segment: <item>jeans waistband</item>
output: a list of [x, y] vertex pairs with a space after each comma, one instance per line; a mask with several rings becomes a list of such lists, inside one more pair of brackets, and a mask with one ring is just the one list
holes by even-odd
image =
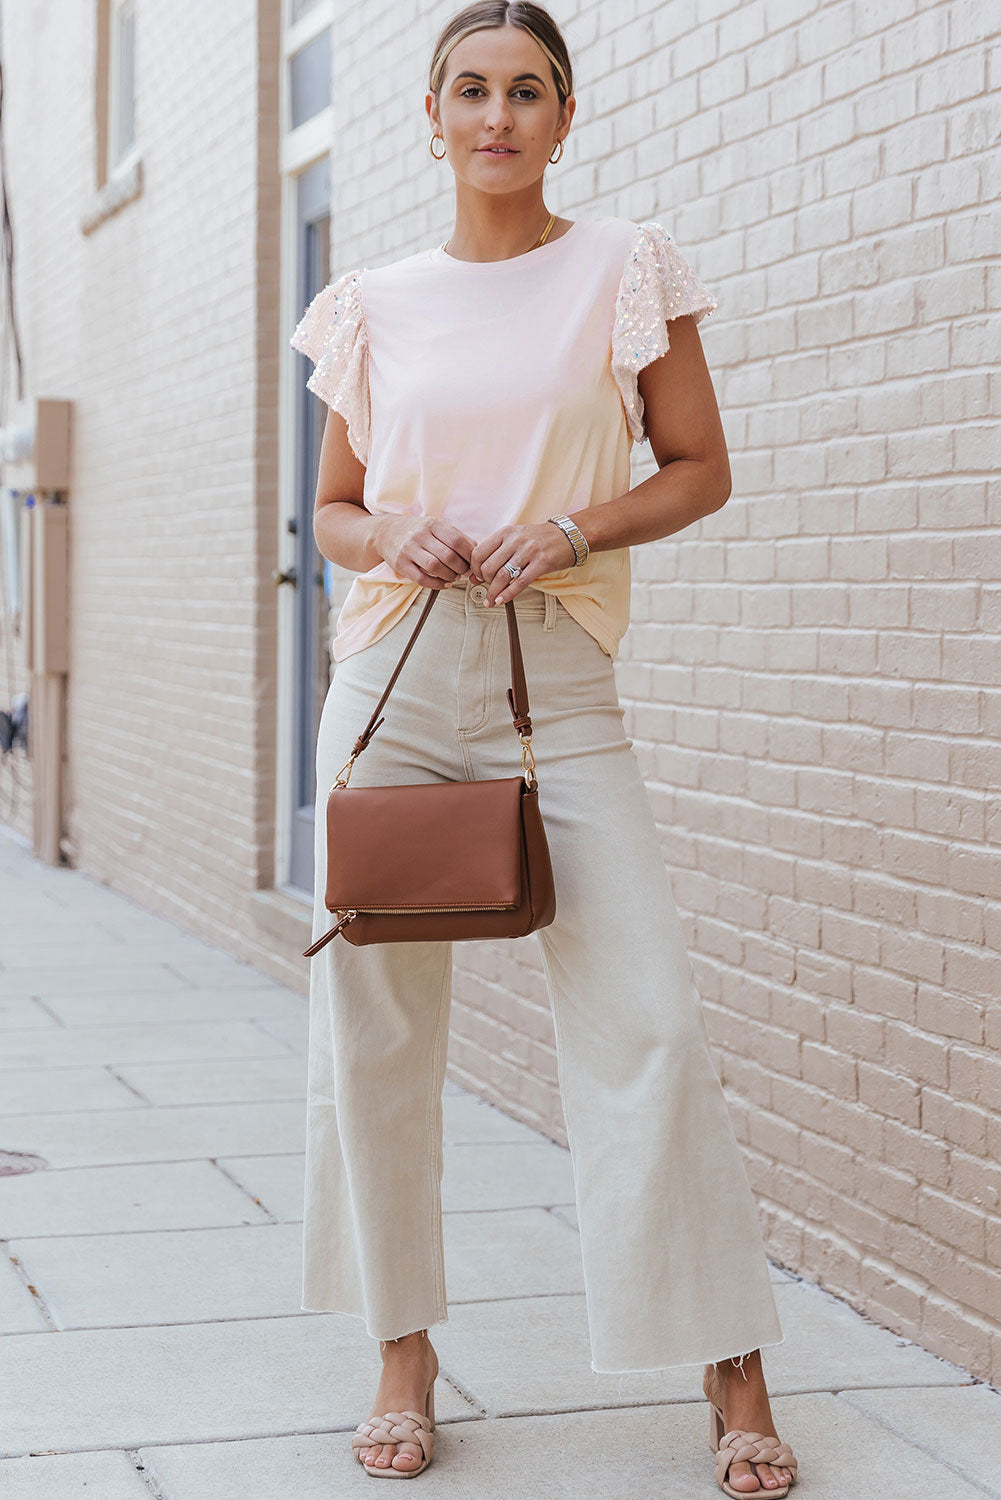
[[[488, 618], [503, 615], [504, 605], [487, 606], [484, 601], [487, 594], [487, 585], [476, 584], [467, 578], [455, 580], [451, 587], [438, 590], [444, 598], [436, 603], [436, 609], [443, 603], [472, 615]], [[513, 600], [517, 616], [522, 617], [550, 617], [555, 609], [555, 599], [543, 591], [528, 585]]]

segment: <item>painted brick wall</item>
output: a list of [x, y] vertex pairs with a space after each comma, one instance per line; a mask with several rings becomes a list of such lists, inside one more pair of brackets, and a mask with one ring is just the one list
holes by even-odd
[[[730, 444], [735, 489], [724, 509], [683, 533], [634, 550], [633, 619], [616, 672], [688, 936], [714, 1046], [773, 1254], [899, 1331], [997, 1381], [1000, 1377], [1001, 1158], [1001, 555], [997, 367], [1001, 50], [997, 8], [980, 3], [837, 0], [606, 0], [553, 3], [576, 54], [578, 109], [565, 157], [548, 175], [548, 203], [563, 215], [658, 217], [721, 301], [701, 330]], [[335, 54], [334, 270], [388, 261], [445, 238], [451, 226], [451, 170], [427, 156], [426, 67], [435, 30], [452, 8], [392, 3], [343, 10]], [[546, 994], [534, 938], [498, 945], [458, 945], [451, 1064], [454, 1075], [559, 1138], [562, 1133]], [[634, 479], [651, 472], [640, 449]]]
[[268, 955], [253, 903], [254, 892], [273, 883], [274, 660], [278, 398], [277, 129], [278, 0], [207, 6], [188, 0], [144, 0], [137, 9], [137, 119], [144, 183], [141, 195], [86, 234], [81, 224], [95, 203], [95, 6], [36, 0], [30, 6], [4, 6], [5, 144], [17, 255], [15, 288], [30, 392], [74, 399], [71, 529], [68, 828], [75, 866], [141, 902], [251, 958]]

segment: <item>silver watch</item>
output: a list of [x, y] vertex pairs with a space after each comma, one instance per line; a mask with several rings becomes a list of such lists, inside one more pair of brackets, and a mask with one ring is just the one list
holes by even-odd
[[558, 515], [547, 519], [561, 528], [573, 546], [575, 557], [575, 562], [573, 566], [579, 566], [584, 563], [589, 555], [589, 546], [585, 537], [579, 528], [568, 515]]

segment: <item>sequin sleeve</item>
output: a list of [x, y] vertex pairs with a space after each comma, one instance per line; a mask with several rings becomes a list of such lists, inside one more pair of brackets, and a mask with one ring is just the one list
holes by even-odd
[[622, 399], [629, 429], [635, 442], [646, 440], [642, 398], [637, 385], [640, 371], [669, 350], [668, 321], [690, 313], [698, 323], [719, 306], [680, 253], [671, 237], [656, 220], [639, 222], [627, 255], [617, 294], [612, 339], [612, 371]]
[[370, 399], [368, 373], [368, 344], [361, 290], [361, 270], [348, 271], [316, 293], [290, 339], [291, 347], [309, 357], [316, 366], [305, 384], [345, 419], [351, 448], [363, 465], [369, 463]]

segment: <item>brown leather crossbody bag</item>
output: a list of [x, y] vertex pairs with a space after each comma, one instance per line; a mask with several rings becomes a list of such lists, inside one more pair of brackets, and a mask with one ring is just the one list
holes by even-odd
[[378, 703], [327, 797], [325, 907], [338, 918], [337, 924], [302, 953], [309, 958], [338, 934], [357, 946], [389, 941], [465, 940], [523, 936], [554, 921], [556, 905], [550, 853], [540, 810], [526, 682], [514, 602], [506, 602], [511, 681], [507, 696], [522, 751], [522, 774], [505, 778], [349, 788], [352, 766], [384, 721], [378, 717], [440, 590], [432, 588], [417, 624]]

